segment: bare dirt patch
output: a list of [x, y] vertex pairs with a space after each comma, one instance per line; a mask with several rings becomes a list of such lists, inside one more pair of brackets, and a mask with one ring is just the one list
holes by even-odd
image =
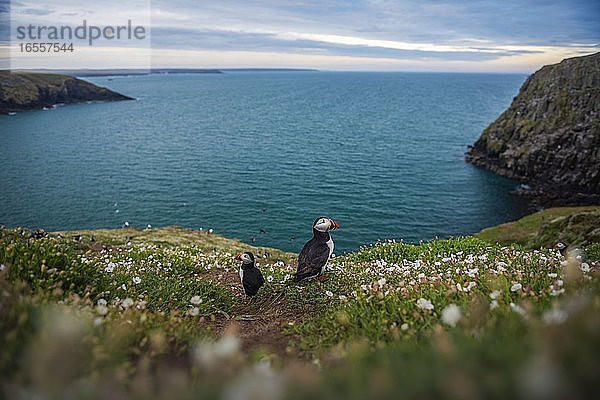
[[213, 321], [213, 331], [219, 336], [232, 331], [239, 337], [242, 343], [242, 350], [247, 353], [259, 351], [275, 354], [282, 358], [295, 358], [299, 356], [293, 346], [294, 337], [285, 333], [285, 328], [291, 324], [296, 324], [302, 321], [311, 311], [310, 307], [304, 307], [300, 309], [294, 307], [288, 302], [284, 288], [280, 288], [266, 284], [256, 298], [248, 299], [244, 296], [237, 271], [226, 272], [220, 271], [209, 271], [208, 275], [213, 282], [225, 286], [236, 294], [237, 303], [231, 316]]

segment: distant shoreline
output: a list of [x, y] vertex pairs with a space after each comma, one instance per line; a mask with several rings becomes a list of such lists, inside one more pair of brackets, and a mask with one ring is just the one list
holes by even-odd
[[43, 73], [44, 74], [57, 74], [80, 77], [126, 76], [145, 75], [189, 74], [222, 74], [232, 72], [319, 72], [315, 69], [289, 68], [233, 68], [211, 69], [185, 68], [154, 68], [150, 70], [140, 69], [63, 69], [52, 69], [18, 70], [13, 72]]
[[0, 71], [0, 114], [13, 115], [17, 112], [35, 110], [53, 109], [62, 104], [68, 104], [83, 103], [93, 101], [113, 101], [134, 100], [133, 98], [93, 84], [87, 81], [63, 74], [46, 74]]

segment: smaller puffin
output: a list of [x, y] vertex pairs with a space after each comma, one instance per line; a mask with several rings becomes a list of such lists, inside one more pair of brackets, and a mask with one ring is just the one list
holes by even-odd
[[249, 252], [242, 253], [238, 253], [235, 257], [235, 259], [242, 262], [239, 272], [240, 279], [246, 296], [251, 297], [255, 296], [265, 281], [261, 272], [255, 265], [255, 259], [253, 253]]
[[297, 272], [294, 276], [293, 281], [298, 282], [305, 279], [319, 276], [323, 273], [324, 269], [332, 254], [334, 249], [334, 243], [328, 231], [340, 228], [335, 220], [324, 217], [320, 217], [315, 220], [313, 224], [313, 238], [305, 244], [299, 255]]

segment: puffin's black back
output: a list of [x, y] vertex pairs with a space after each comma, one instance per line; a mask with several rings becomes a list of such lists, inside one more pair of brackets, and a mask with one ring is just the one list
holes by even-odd
[[244, 289], [245, 294], [248, 296], [255, 296], [258, 292], [260, 288], [264, 283], [265, 281], [262, 274], [258, 268], [253, 266], [243, 270], [243, 278], [242, 282]]
[[321, 232], [315, 229], [314, 226], [320, 218], [317, 218], [313, 224], [313, 238], [305, 244], [299, 255], [297, 272], [294, 276], [293, 281], [298, 282], [304, 279], [320, 275], [330, 256], [330, 250], [327, 243], [330, 239], [330, 234], [327, 232]]

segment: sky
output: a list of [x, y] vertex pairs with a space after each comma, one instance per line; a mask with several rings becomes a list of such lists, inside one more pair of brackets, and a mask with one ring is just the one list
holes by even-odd
[[[151, 62], [153, 67], [225, 68], [230, 67], [290, 67], [332, 70], [500, 72], [531, 73], [546, 64], [555, 63], [565, 58], [600, 52], [600, 0], [552, 1], [525, 0], [483, 1], [456, 0], [452, 1], [322, 0], [192, 1], [143, 0], [111, 3], [68, 0], [14, 0], [12, 4], [12, 22], [58, 23], [68, 16], [72, 22], [86, 19], [98, 25], [116, 25], [128, 19], [149, 23], [151, 30], [147, 43], [102, 43], [79, 53], [89, 64], [114, 68], [131, 66], [135, 57], [136, 47], [151, 45]], [[8, 43], [7, 0], [0, 0], [0, 36]]]

